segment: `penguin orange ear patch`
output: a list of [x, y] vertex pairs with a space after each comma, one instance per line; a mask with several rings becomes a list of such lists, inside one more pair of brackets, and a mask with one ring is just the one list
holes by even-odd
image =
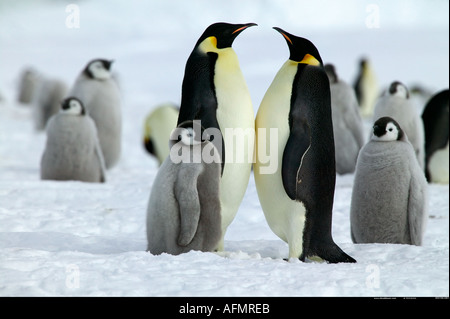
[[249, 26], [243, 26], [239, 28], [232, 32], [232, 34], [234, 34], [243, 30], [247, 28]]
[[306, 54], [303, 58], [299, 63], [309, 64], [310, 65], [319, 66], [321, 63], [313, 56], [309, 54]]
[[292, 45], [293, 45], [293, 43], [291, 39], [285, 34], [282, 32], [281, 33], [286, 40]]

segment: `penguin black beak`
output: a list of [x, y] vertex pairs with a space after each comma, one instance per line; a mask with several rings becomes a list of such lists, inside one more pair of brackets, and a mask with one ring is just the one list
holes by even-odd
[[105, 68], [108, 70], [110, 70], [112, 63], [114, 63], [114, 60], [108, 60], [110, 61], [105, 61]]
[[69, 107], [69, 100], [67, 99], [63, 101], [62, 100], [61, 107], [64, 111], [65, 110], [69, 109], [70, 105]]
[[374, 125], [373, 127], [373, 131], [374, 135], [376, 135], [378, 137], [382, 136], [385, 132], [384, 128], [378, 125]]
[[154, 156], [156, 156], [156, 154], [154, 146], [152, 141], [149, 137], [145, 137], [144, 140], [144, 146], [147, 152], [153, 155]]
[[293, 43], [289, 36], [289, 33], [288, 33], [280, 28], [278, 27], [273, 27], [273, 29], [277, 31], [281, 34], [282, 34], [285, 39], [288, 43], [289, 46], [293, 45]]
[[232, 34], [237, 36], [240, 33], [249, 27], [256, 26], [258, 25], [255, 23], [247, 23], [249, 24], [240, 25], [237, 29], [232, 32]]

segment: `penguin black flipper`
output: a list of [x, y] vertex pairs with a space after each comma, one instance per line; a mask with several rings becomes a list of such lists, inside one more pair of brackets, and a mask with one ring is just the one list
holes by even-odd
[[[218, 103], [215, 95], [214, 76], [214, 69], [215, 63], [218, 57], [217, 53], [210, 52], [206, 54], [202, 54], [199, 50], [194, 49], [186, 64], [185, 76], [183, 80], [182, 89], [182, 97], [177, 125], [190, 120], [201, 120], [201, 125], [206, 128], [215, 128], [220, 130], [216, 115]], [[224, 169], [225, 157], [225, 149], [223, 137], [215, 137], [211, 141], [219, 152], [221, 152], [222, 164], [222, 174]], [[222, 145], [218, 145], [219, 141]]]
[[[287, 195], [293, 200], [297, 200], [297, 193], [298, 173], [301, 167], [302, 161], [310, 146], [310, 130], [308, 124], [304, 118], [292, 119], [298, 117], [299, 114], [290, 114], [290, 123], [291, 131], [283, 153], [282, 164], [282, 177], [283, 185]], [[294, 121], [298, 123], [296, 124], [293, 129], [291, 123]], [[293, 113], [299, 113], [297, 112], [290, 112]]]

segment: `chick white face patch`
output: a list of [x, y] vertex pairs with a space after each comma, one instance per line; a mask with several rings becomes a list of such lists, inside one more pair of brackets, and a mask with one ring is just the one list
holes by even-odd
[[91, 63], [88, 68], [90, 72], [95, 79], [104, 80], [108, 79], [111, 77], [111, 73], [105, 67], [101, 61], [96, 61], [92, 63]]

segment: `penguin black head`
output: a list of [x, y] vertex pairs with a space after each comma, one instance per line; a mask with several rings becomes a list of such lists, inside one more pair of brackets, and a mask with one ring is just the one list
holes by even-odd
[[74, 97], [69, 97], [65, 99], [64, 99], [61, 104], [61, 112], [63, 112], [67, 114], [80, 115], [85, 115], [85, 109], [83, 104], [78, 98]]
[[373, 130], [373, 135], [372, 139], [379, 141], [393, 141], [404, 140], [404, 133], [400, 126], [393, 118], [389, 117], [381, 117], [374, 123]]
[[211, 37], [215, 38], [216, 46], [217, 49], [222, 49], [226, 48], [231, 47], [233, 42], [238, 35], [244, 30], [252, 26], [258, 25], [254, 23], [240, 24], [233, 24], [221, 22], [213, 24], [206, 28], [204, 32], [200, 37], [196, 44], [196, 47], [200, 45], [204, 40]]
[[334, 65], [329, 63], [324, 66], [324, 68], [326, 73], [329, 79], [330, 83], [337, 83], [339, 79], [338, 78]]
[[108, 79], [112, 76], [110, 72], [111, 66], [114, 61], [112, 60], [99, 59], [95, 59], [88, 62], [88, 63], [83, 71], [83, 72], [87, 77], [91, 79], [102, 80]]
[[368, 66], [368, 62], [367, 58], [364, 57], [359, 60], [359, 65], [360, 69], [363, 69], [367, 67]]
[[277, 31], [282, 34], [286, 41], [288, 45], [290, 51], [290, 55], [289, 59], [296, 62], [319, 66], [323, 65], [323, 62], [319, 53], [317, 49], [313, 43], [307, 39], [293, 35], [285, 31], [278, 27], [272, 27]]
[[389, 94], [393, 96], [396, 96], [401, 97], [405, 99], [409, 99], [409, 91], [406, 86], [402, 83], [398, 81], [393, 81], [395, 82], [392, 82], [389, 88]]

